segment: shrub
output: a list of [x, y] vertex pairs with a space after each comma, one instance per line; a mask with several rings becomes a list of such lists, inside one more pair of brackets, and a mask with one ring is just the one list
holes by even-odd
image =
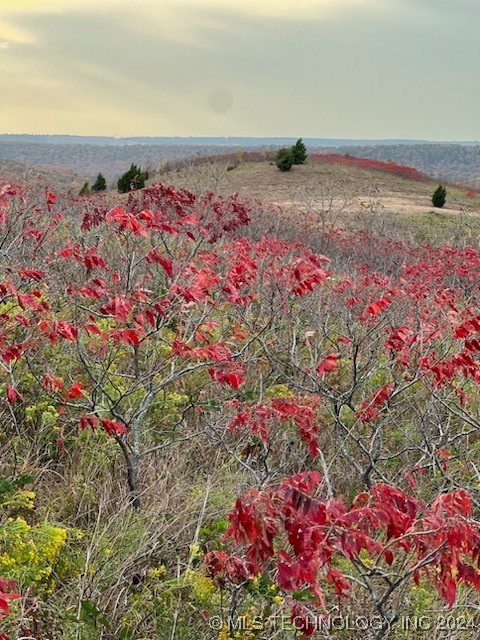
[[140, 189], [145, 186], [145, 181], [148, 179], [149, 175], [147, 171], [142, 171], [140, 167], [132, 163], [131, 168], [120, 177], [117, 183], [118, 191], [122, 193], [126, 193], [130, 191]]
[[89, 196], [91, 192], [91, 190], [88, 182], [85, 182], [82, 188], [79, 193], [80, 196]]
[[7, 519], [0, 527], [0, 538], [2, 550], [0, 557], [0, 573], [15, 580], [17, 584], [32, 588], [37, 591], [52, 591], [55, 583], [55, 573], [54, 566], [61, 554], [67, 538], [67, 533], [66, 529], [47, 523], [31, 526], [21, 517]]
[[94, 184], [92, 185], [91, 190], [95, 192], [105, 191], [107, 189], [107, 185], [106, 180], [102, 173], [99, 173]]
[[446, 189], [443, 185], [439, 185], [437, 189], [435, 191], [432, 196], [432, 202], [433, 206], [440, 208], [444, 206], [446, 199]]
[[276, 166], [282, 171], [289, 171], [294, 163], [294, 159], [292, 149], [283, 148], [278, 151], [276, 158]]
[[305, 161], [307, 156], [306, 152], [306, 148], [301, 137], [291, 149], [293, 156], [293, 164], [303, 164]]

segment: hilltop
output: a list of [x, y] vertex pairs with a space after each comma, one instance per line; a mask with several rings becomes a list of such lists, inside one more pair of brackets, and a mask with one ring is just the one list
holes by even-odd
[[147, 144], [135, 143], [119, 145], [102, 144], [91, 142], [64, 142], [60, 143], [17, 140], [6, 140], [0, 137], [0, 159], [4, 159], [39, 166], [46, 166], [69, 170], [83, 176], [87, 179], [91, 179], [101, 171], [107, 179], [114, 180], [127, 170], [131, 163], [141, 164], [147, 166], [153, 170], [166, 162], [189, 158], [199, 157], [231, 151], [233, 147], [229, 145], [187, 144]]
[[428, 234], [441, 234], [443, 239], [447, 239], [452, 227], [461, 223], [469, 225], [475, 230], [480, 223], [477, 218], [480, 207], [480, 191], [447, 185], [447, 203], [443, 209], [433, 209], [431, 196], [438, 183], [428, 176], [412, 168], [395, 164], [338, 155], [310, 155], [305, 165], [294, 166], [290, 172], [280, 172], [273, 163], [272, 154], [252, 153], [237, 153], [178, 164], [154, 176], [153, 181], [161, 181], [196, 192], [212, 189], [226, 195], [237, 192], [241, 200], [254, 200], [292, 210], [330, 218], [328, 223], [358, 227], [358, 223], [373, 225], [378, 229], [386, 222], [403, 227], [420, 240], [429, 240]]

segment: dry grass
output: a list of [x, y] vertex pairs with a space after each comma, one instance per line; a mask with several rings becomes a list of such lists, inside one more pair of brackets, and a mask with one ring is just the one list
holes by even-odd
[[282, 172], [269, 162], [241, 162], [235, 168], [228, 170], [226, 161], [206, 160], [203, 164], [175, 169], [159, 175], [154, 179], [198, 192], [211, 189], [226, 195], [237, 193], [242, 200], [255, 200], [306, 213], [334, 216], [336, 225], [363, 227], [367, 224], [377, 225], [386, 223], [396, 225], [409, 235], [424, 239], [429, 230], [439, 231], [442, 240], [448, 241], [458, 223], [466, 226], [476, 235], [480, 230], [480, 195], [468, 195], [466, 191], [453, 187], [447, 187], [447, 203], [443, 209], [434, 209], [430, 198], [438, 183], [432, 180], [422, 181], [383, 172], [346, 165], [323, 162], [309, 161], [304, 165], [294, 166], [290, 172]]

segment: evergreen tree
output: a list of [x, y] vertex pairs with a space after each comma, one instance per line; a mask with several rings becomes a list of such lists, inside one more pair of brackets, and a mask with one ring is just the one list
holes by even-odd
[[444, 206], [446, 199], [446, 189], [443, 185], [439, 185], [437, 189], [435, 191], [432, 196], [432, 203], [434, 207], [442, 208]]
[[91, 194], [91, 190], [88, 182], [85, 182], [82, 188], [79, 193], [80, 196], [87, 196]]
[[303, 164], [305, 161], [307, 156], [306, 152], [306, 148], [301, 137], [292, 148], [293, 160], [293, 164]]
[[118, 190], [122, 193], [126, 193], [132, 190], [142, 189], [145, 185], [145, 181], [148, 179], [149, 175], [147, 171], [143, 171], [136, 165], [132, 163], [131, 168], [119, 178], [117, 184]]
[[102, 173], [99, 173], [94, 184], [91, 186], [92, 191], [96, 192], [105, 191], [107, 188], [107, 183], [105, 178]]
[[294, 159], [292, 149], [283, 148], [278, 151], [276, 158], [276, 166], [282, 171], [289, 171], [294, 163]]

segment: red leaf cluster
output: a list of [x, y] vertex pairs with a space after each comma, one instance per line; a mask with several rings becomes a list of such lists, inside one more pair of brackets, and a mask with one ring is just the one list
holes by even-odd
[[261, 491], [253, 490], [237, 501], [230, 515], [230, 527], [226, 535], [245, 548], [245, 558], [255, 572], [265, 571], [274, 562], [278, 571], [277, 581], [282, 590], [291, 591], [308, 588], [318, 603], [323, 604], [323, 583], [333, 584], [337, 594], [347, 596], [350, 586], [349, 580], [334, 566], [336, 558], [343, 557], [353, 561], [363, 553], [368, 554], [380, 572], [383, 561], [390, 567], [398, 560], [408, 565], [417, 583], [421, 574], [432, 575], [437, 591], [451, 606], [454, 602], [457, 586], [463, 582], [480, 590], [480, 526], [471, 518], [472, 504], [467, 492], [463, 490], [441, 495], [429, 506], [406, 494], [401, 489], [385, 484], [374, 485], [370, 491], [359, 495], [351, 504], [339, 499], [325, 499], [315, 496], [322, 480], [316, 472], [305, 472]]
[[319, 398], [287, 397], [271, 399], [268, 404], [260, 403], [243, 408], [241, 404], [236, 402], [230, 403], [239, 408], [239, 413], [229, 424], [229, 429], [234, 433], [240, 429], [247, 429], [259, 437], [265, 445], [271, 441], [272, 431], [275, 427], [291, 423], [296, 426], [303, 441], [308, 444], [310, 452], [313, 457], [318, 456], [318, 441], [319, 425], [316, 411]]
[[21, 597], [19, 593], [16, 592], [16, 585], [14, 581], [3, 578], [0, 578], [0, 620], [4, 615], [8, 615], [10, 612], [10, 601]]

